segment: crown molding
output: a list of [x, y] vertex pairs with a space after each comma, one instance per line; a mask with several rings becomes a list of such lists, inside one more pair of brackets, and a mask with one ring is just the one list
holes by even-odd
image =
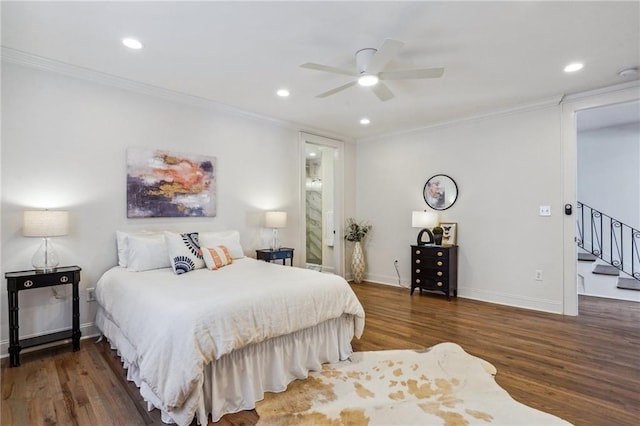
[[622, 91], [629, 89], [638, 88], [640, 91], [640, 79], [617, 84], [612, 86], [608, 86], [587, 91], [570, 94], [563, 97], [561, 103], [566, 103], [589, 98], [591, 97]]
[[120, 77], [88, 68], [82, 67], [40, 56], [4, 46], [1, 46], [0, 57], [2, 61], [32, 68], [51, 72], [97, 84], [104, 85], [195, 107], [242, 116], [249, 119], [271, 123], [291, 130], [311, 132], [332, 138], [344, 140], [345, 136], [299, 123], [280, 119], [251, 112], [205, 98], [192, 95]]
[[467, 122], [486, 119], [540, 109], [559, 105], [563, 98], [562, 96], [554, 96], [554, 97], [542, 99], [531, 103], [515, 106], [510, 108], [491, 111], [485, 113], [460, 117], [416, 128], [404, 130], [397, 132], [384, 134], [366, 138], [359, 139], [357, 143], [364, 143], [377, 140], [400, 136], [427, 130], [449, 127]]

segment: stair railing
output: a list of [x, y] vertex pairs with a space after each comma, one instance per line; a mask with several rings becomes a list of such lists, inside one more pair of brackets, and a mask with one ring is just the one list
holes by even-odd
[[577, 233], [576, 242], [579, 247], [617, 268], [622, 272], [640, 281], [640, 231], [581, 202], [577, 202]]

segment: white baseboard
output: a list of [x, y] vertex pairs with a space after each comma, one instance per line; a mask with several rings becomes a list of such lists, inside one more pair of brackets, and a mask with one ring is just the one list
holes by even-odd
[[[81, 340], [92, 338], [99, 336], [100, 332], [96, 326], [92, 321], [91, 323], [80, 324]], [[59, 341], [41, 345], [34, 347], [25, 349], [20, 351], [21, 354], [50, 347], [71, 343], [71, 339], [65, 339]], [[0, 359], [3, 358], [8, 357], [9, 339], [0, 341]], [[62, 331], [66, 329], [60, 329], [58, 330], [51, 330], [26, 336], [20, 336], [21, 339], [25, 339]]]
[[[558, 314], [562, 313], [562, 302], [553, 300], [516, 296], [506, 293], [489, 291], [485, 290], [463, 289], [458, 288], [458, 297], [476, 300], [486, 302], [540, 311], [554, 313]], [[393, 286], [408, 289], [410, 289], [410, 283], [401, 279], [399, 285], [397, 277], [380, 275], [366, 275], [365, 281]]]

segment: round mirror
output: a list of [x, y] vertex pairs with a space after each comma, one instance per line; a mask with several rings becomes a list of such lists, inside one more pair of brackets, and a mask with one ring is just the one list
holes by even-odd
[[458, 195], [458, 189], [455, 181], [449, 176], [441, 174], [437, 174], [428, 179], [423, 190], [423, 194], [425, 201], [432, 209], [439, 210], [446, 210], [454, 204]]

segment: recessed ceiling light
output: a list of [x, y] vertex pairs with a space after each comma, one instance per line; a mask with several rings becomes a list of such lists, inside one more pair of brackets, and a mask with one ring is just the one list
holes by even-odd
[[310, 152], [309, 155], [310, 157], [314, 157], [318, 154], [315, 152]]
[[278, 96], [283, 97], [287, 97], [291, 94], [290, 93], [287, 89], [279, 89], [276, 93]]
[[579, 63], [575, 62], [577, 63], [572, 63], [567, 65], [564, 69], [565, 72], [569, 73], [578, 71], [582, 69], [584, 65], [581, 63]]
[[360, 124], [365, 125], [371, 124], [370, 123], [370, 119], [366, 118], [362, 118], [360, 121]]
[[359, 85], [367, 87], [376, 85], [378, 83], [379, 79], [376, 75], [366, 74], [359, 77], [358, 81]]
[[142, 48], [143, 44], [139, 41], [137, 39], [129, 38], [124, 38], [122, 41], [123, 45], [124, 45], [129, 48], [138, 50]]

